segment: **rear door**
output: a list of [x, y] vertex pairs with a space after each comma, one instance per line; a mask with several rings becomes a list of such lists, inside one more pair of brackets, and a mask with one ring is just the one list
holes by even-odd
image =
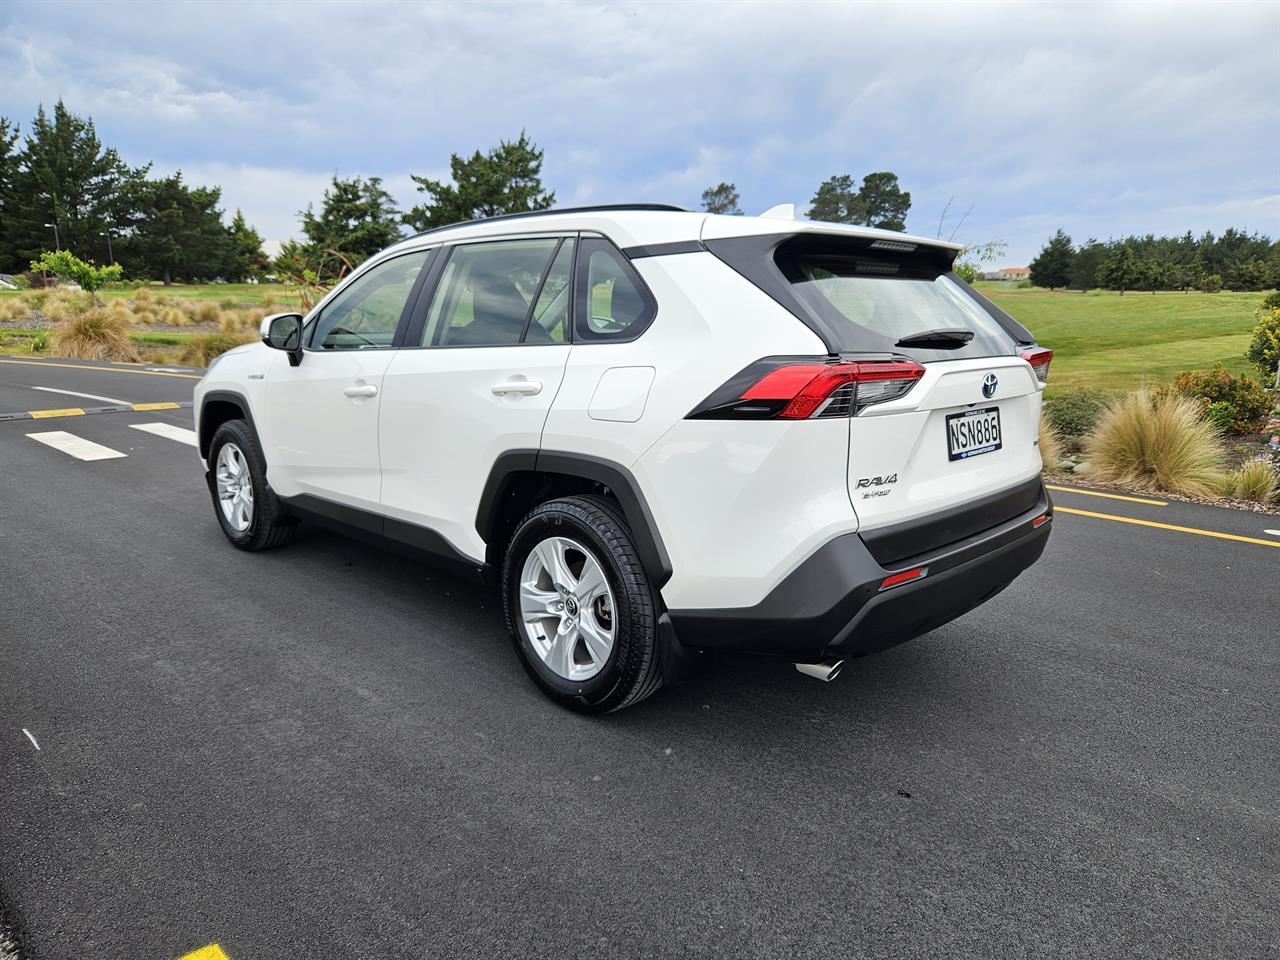
[[484, 557], [484, 544], [474, 527], [480, 496], [494, 461], [506, 451], [538, 449], [549, 408], [561, 384], [569, 354], [571, 284], [576, 236], [542, 236], [454, 245], [448, 252], [426, 311], [416, 320], [386, 373], [379, 432], [382, 452], [382, 511], [386, 516], [434, 530], [460, 551], [474, 558]]

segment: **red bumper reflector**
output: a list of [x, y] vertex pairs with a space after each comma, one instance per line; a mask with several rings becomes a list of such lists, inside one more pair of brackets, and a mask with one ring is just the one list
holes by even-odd
[[1051, 515], [1047, 513], [1035, 518], [1032, 522], [1033, 529], [1037, 528], [1047, 522], [1051, 519]]
[[926, 576], [927, 572], [927, 568], [916, 568], [898, 573], [885, 578], [882, 582], [880, 590], [883, 590], [920, 579]]

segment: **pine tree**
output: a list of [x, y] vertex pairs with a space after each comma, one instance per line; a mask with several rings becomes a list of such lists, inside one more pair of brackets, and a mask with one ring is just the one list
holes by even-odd
[[1051, 289], [1068, 286], [1075, 255], [1071, 238], [1059, 229], [1037, 256], [1030, 264], [1030, 280], [1036, 286]]
[[30, 128], [15, 179], [16, 213], [11, 222], [13, 251], [19, 260], [31, 260], [56, 244], [52, 223], [56, 226], [59, 245], [88, 259], [105, 247], [104, 235], [124, 184], [135, 175], [120, 159], [116, 151], [100, 144], [92, 121], [72, 114], [61, 100], [55, 106], [52, 120], [41, 106]]
[[1100, 282], [1108, 289], [1119, 290], [1122, 296], [1127, 289], [1135, 287], [1141, 279], [1139, 266], [1130, 242], [1126, 241], [1115, 248], [1103, 263], [1100, 273]]
[[139, 182], [130, 190], [130, 204], [134, 217], [125, 231], [120, 258], [131, 276], [161, 279], [167, 286], [173, 281], [207, 280], [222, 274], [228, 261], [231, 240], [221, 218], [220, 188], [186, 187], [180, 171], [172, 176]]
[[704, 210], [709, 213], [715, 214], [742, 215], [742, 211], [739, 206], [740, 196], [735, 184], [722, 182], [716, 186], [703, 190], [701, 197]]
[[262, 237], [254, 228], [247, 223], [240, 209], [237, 209], [228, 230], [229, 238], [228, 262], [225, 273], [228, 278], [236, 282], [244, 282], [251, 277], [260, 278], [266, 269], [267, 259], [262, 247]]
[[905, 219], [911, 204], [911, 194], [900, 189], [897, 176], [890, 172], [878, 172], [865, 175], [861, 187], [855, 190], [852, 175], [836, 175], [823, 182], [810, 202], [807, 218], [824, 222], [858, 224], [900, 231], [905, 229]]
[[0, 272], [15, 273], [23, 267], [17, 256], [12, 223], [17, 214], [15, 190], [20, 158], [17, 148], [19, 128], [4, 117], [0, 117]]
[[452, 184], [412, 175], [419, 191], [427, 195], [429, 201], [414, 207], [403, 218], [405, 223], [418, 230], [425, 230], [452, 223], [504, 214], [549, 209], [555, 201], [555, 193], [544, 190], [540, 175], [544, 153], [522, 131], [516, 142], [503, 141], [484, 155], [477, 150], [469, 159], [453, 153], [450, 161]]
[[355, 266], [402, 237], [400, 225], [401, 219], [392, 197], [382, 186], [379, 177], [341, 179], [335, 175], [330, 188], [325, 191], [320, 213], [314, 213], [310, 204], [301, 214], [308, 255], [318, 261], [330, 259], [336, 253]]

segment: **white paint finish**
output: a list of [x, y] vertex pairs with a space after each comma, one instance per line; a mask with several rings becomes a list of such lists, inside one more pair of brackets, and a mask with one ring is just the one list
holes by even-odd
[[33, 386], [31, 389], [44, 392], [61, 394], [106, 402], [111, 404], [126, 405], [132, 403], [130, 401], [85, 393], [61, 389], [39, 386]]
[[[475, 527], [480, 497], [494, 461], [505, 451], [537, 449], [548, 412], [559, 389], [571, 348], [567, 343], [521, 346], [411, 349], [398, 351], [385, 376], [381, 398], [382, 512], [389, 516], [433, 528], [461, 552], [482, 561], [486, 548]], [[493, 392], [494, 386], [518, 380], [543, 384], [538, 393]]]
[[120, 452], [64, 431], [45, 432], [26, 434], [29, 438], [83, 461], [92, 461], [119, 458], [126, 458], [126, 454]]
[[[937, 512], [1025, 482], [1042, 469], [1037, 440], [1042, 388], [1023, 359], [1009, 356], [928, 363], [923, 378], [902, 398], [869, 407], [848, 422], [851, 437], [848, 476], [849, 494], [865, 531]], [[946, 416], [969, 408], [999, 408], [1003, 446], [998, 450], [954, 462], [947, 459]], [[999, 385], [993, 399], [982, 398], [982, 380], [989, 371], [998, 374]], [[856, 482], [863, 478], [898, 476], [894, 484], [859, 489]]]
[[588, 415], [595, 420], [635, 423], [642, 416], [656, 372], [653, 366], [611, 367], [602, 374], [589, 404]]
[[170, 424], [161, 422], [154, 423], [130, 424], [131, 428], [185, 444], [193, 447], [197, 446], [197, 435], [195, 431]]
[[672, 563], [673, 576], [661, 590], [665, 603], [675, 609], [753, 606], [820, 545], [841, 534], [855, 532], [859, 525], [844, 485], [849, 439], [846, 419], [802, 421], [682, 419], [634, 464], [632, 471], [644, 491]]
[[368, 510], [377, 510], [381, 488], [378, 429], [382, 397], [347, 397], [345, 391], [354, 386], [382, 387], [383, 377], [396, 351], [389, 349], [362, 350], [308, 351], [297, 368], [286, 362], [273, 365], [266, 378], [262, 404], [255, 412], [255, 423], [270, 466], [270, 482], [275, 491], [284, 496], [309, 494]]
[[[824, 355], [826, 351], [820, 339], [782, 307], [708, 252], [637, 259], [634, 264], [660, 305], [652, 325], [637, 341], [621, 343], [575, 343], [560, 391], [549, 415], [542, 440], [545, 450], [579, 452], [628, 466], [726, 380], [759, 358], [774, 355]], [[606, 369], [626, 366], [653, 366], [657, 372], [642, 416], [632, 424], [592, 419], [588, 412], [597, 385]]]

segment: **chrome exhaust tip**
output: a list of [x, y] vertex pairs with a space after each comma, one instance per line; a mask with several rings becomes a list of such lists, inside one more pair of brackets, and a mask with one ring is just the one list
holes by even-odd
[[816, 678], [825, 682], [830, 682], [838, 676], [844, 665], [845, 660], [835, 660], [813, 663], [795, 663], [796, 669], [803, 674]]

